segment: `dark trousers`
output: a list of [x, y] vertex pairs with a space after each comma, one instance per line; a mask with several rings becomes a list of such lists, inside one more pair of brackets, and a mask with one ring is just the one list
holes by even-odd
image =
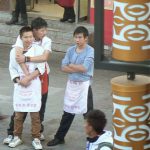
[[[60, 125], [56, 133], [55, 138], [57, 138], [61, 140], [63, 140], [65, 137], [74, 119], [75, 115], [75, 114], [68, 113], [64, 111], [64, 112], [61, 119]], [[87, 107], [87, 113], [86, 113], [82, 115], [85, 117], [88, 112], [91, 110], [93, 110], [93, 95], [91, 86], [89, 86], [88, 92]]]
[[[41, 98], [42, 103], [41, 108], [39, 113], [40, 117], [41, 127], [41, 131], [39, 132], [43, 132], [44, 131], [44, 127], [42, 123], [44, 120], [44, 116], [46, 105], [48, 93], [42, 95], [42, 100]], [[10, 123], [9, 124], [9, 128], [7, 130], [8, 135], [13, 135], [14, 127], [14, 123], [15, 111], [11, 117]], [[28, 113], [24, 113], [23, 119], [23, 123], [25, 121], [27, 114]]]
[[66, 19], [75, 19], [75, 12], [73, 7], [66, 7], [68, 8], [64, 8], [64, 13], [63, 18]]
[[26, 14], [26, 4], [25, 0], [16, 0], [15, 12], [19, 17], [19, 13], [24, 14]]

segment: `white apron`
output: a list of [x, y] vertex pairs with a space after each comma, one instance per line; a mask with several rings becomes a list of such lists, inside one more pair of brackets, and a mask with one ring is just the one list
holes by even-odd
[[[20, 85], [17, 82], [14, 86], [14, 92], [13, 101], [14, 111], [19, 112], [39, 112], [39, 111], [41, 107], [41, 82], [39, 78], [40, 77], [36, 77], [35, 79], [31, 81], [31, 83], [28, 87], [24, 87]], [[35, 64], [31, 62], [30, 62], [26, 64], [30, 73], [35, 71]], [[25, 55], [28, 56], [34, 56], [34, 50], [31, 48], [32, 49], [27, 51]], [[21, 79], [22, 78], [24, 77], [24, 74], [22, 70], [18, 64], [18, 71]]]
[[90, 82], [91, 81], [80, 82], [72, 81], [68, 80], [66, 89], [64, 99], [64, 111], [69, 113], [78, 114], [83, 114], [87, 112], [87, 106], [88, 90]]

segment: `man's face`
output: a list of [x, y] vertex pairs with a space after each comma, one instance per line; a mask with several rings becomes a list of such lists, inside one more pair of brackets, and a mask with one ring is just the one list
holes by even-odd
[[88, 120], [85, 120], [84, 127], [85, 132], [89, 137], [91, 134], [91, 133], [93, 130], [92, 126], [86, 121]]
[[34, 39], [33, 34], [33, 32], [31, 31], [27, 32], [24, 32], [21, 38], [23, 42], [23, 45], [27, 47], [29, 47], [32, 43]]
[[42, 40], [43, 38], [47, 33], [47, 28], [43, 27], [44, 28], [37, 29], [33, 29], [33, 33], [36, 40]]
[[79, 33], [81, 34], [75, 34], [74, 37], [75, 42], [79, 47], [85, 45], [87, 42], [87, 37], [84, 37], [83, 33]]

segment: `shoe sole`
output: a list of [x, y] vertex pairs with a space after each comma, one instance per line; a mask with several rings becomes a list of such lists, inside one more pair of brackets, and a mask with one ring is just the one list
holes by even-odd
[[35, 150], [42, 150], [44, 148], [40, 149], [36, 149], [32, 143], [32, 145]]
[[9, 143], [4, 142], [6, 143], [3, 142], [4, 145], [9, 145]]
[[11, 141], [9, 142], [3, 142], [4, 145], [8, 145]]
[[35, 150], [42, 150], [44, 148], [40, 149], [37, 149], [32, 145]]
[[21, 142], [15, 146], [12, 146], [14, 147], [7, 145], [9, 146], [7, 147], [14, 148], [24, 143], [22, 142]]

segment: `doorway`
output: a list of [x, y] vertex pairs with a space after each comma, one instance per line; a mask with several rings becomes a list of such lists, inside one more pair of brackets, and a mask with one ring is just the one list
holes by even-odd
[[[31, 3], [28, 3], [27, 6], [28, 10], [28, 14], [32, 15], [30, 16], [34, 15], [41, 16], [45, 18], [49, 18], [52, 19], [57, 20], [61, 18], [62, 18], [64, 9], [58, 5], [54, 3], [54, 0], [30, 0]], [[32, 1], [33, 3], [33, 8], [32, 5]]]
[[[27, 4], [28, 14], [33, 15], [42, 16], [42, 17], [51, 19], [58, 20], [63, 17], [63, 15], [64, 9], [58, 5], [54, 3], [54, 0], [27, 0]], [[88, 20], [87, 19], [89, 20], [89, 12], [90, 0], [75, 0], [74, 9], [75, 9], [76, 17], [76, 22]]]

